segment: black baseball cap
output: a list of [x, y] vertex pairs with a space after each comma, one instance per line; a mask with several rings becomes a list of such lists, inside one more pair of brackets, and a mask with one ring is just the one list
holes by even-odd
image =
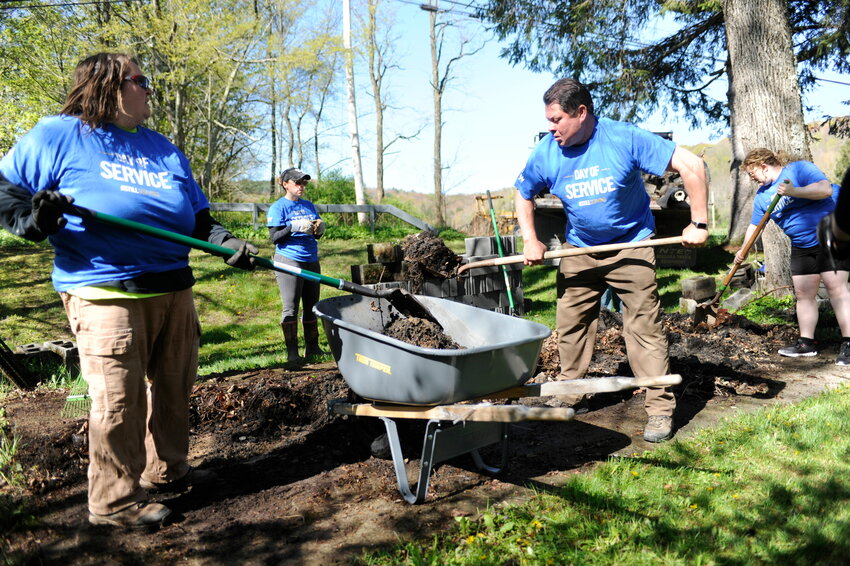
[[296, 168], [290, 168], [283, 171], [280, 175], [281, 182], [293, 181], [298, 182], [303, 180], [308, 182], [311, 178], [310, 175], [304, 173], [300, 170]]

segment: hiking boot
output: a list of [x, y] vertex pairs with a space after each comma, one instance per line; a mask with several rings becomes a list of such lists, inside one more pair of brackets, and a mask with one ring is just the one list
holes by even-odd
[[850, 340], [844, 340], [841, 344], [839, 350], [838, 356], [836, 360], [836, 365], [845, 366], [850, 366]]
[[818, 355], [818, 349], [814, 340], [799, 338], [794, 345], [783, 348], [778, 351], [779, 354], [786, 357], [810, 357]]
[[142, 478], [139, 483], [142, 488], [148, 491], [162, 493], [173, 493], [185, 491], [190, 487], [210, 482], [217, 478], [217, 474], [208, 470], [202, 470], [192, 467], [185, 475], [178, 479], [162, 483], [152, 482]]
[[89, 523], [93, 525], [104, 525], [131, 528], [152, 527], [161, 525], [165, 518], [169, 516], [172, 511], [167, 507], [158, 503], [150, 503], [143, 501], [134, 504], [124, 509], [114, 513], [105, 515], [101, 515], [89, 512]]
[[671, 416], [656, 416], [649, 416], [647, 423], [644, 430], [644, 439], [649, 442], [655, 443], [665, 441], [673, 437], [673, 420]]

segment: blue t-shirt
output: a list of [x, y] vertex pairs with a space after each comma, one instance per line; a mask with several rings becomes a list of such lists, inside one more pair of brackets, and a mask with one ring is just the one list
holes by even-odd
[[[271, 227], [291, 225], [293, 220], [306, 219], [312, 221], [320, 218], [313, 203], [304, 199], [299, 199], [295, 201], [282, 197], [270, 206], [267, 216], [267, 226]], [[300, 232], [293, 232], [281, 243], [277, 244], [275, 249], [276, 253], [295, 261], [304, 262], [318, 262], [318, 247], [316, 239], [313, 235]]]
[[600, 117], [589, 140], [583, 144], [564, 148], [560, 147], [551, 133], [538, 142], [515, 184], [523, 198], [530, 200], [546, 189], [562, 201], [567, 218], [566, 241], [579, 247], [638, 241], [651, 236], [655, 230], [655, 222], [650, 210], [650, 201], [640, 172], [663, 176], [675, 149], [675, 143], [630, 124]]
[[[837, 196], [836, 186], [833, 185], [833, 197], [819, 200], [814, 200], [797, 197], [781, 196], [770, 216], [790, 239], [792, 246], [800, 248], [810, 248], [818, 245], [817, 228], [820, 219], [834, 210]], [[787, 164], [782, 170], [776, 181], [759, 188], [754, 198], [753, 211], [751, 223], [757, 225], [761, 220], [775, 195], [779, 184], [787, 179], [795, 186], [804, 186], [828, 179], [824, 173], [812, 163], [807, 161], [798, 161]]]
[[[0, 171], [9, 181], [34, 193], [43, 189], [53, 189], [73, 197], [79, 206], [190, 236], [194, 229], [196, 213], [210, 207], [207, 198], [194, 180], [188, 160], [182, 152], [161, 134], [140, 126], [133, 133], [111, 125], [92, 130], [75, 117], [54, 116], [43, 119], [16, 144], [0, 161]], [[53, 284], [57, 291], [134, 278], [147, 273], [158, 273], [188, 267], [189, 247], [89, 220], [84, 223], [79, 217], [67, 215], [67, 226], [48, 239], [55, 249]]]

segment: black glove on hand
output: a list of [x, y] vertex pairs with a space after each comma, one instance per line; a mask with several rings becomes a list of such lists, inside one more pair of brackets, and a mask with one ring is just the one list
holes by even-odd
[[222, 247], [233, 249], [235, 253], [224, 261], [231, 266], [246, 270], [253, 270], [255, 266], [253, 259], [247, 254], [257, 254], [259, 250], [255, 245], [243, 240], [235, 238], [230, 238], [222, 243]]
[[67, 220], [63, 215], [63, 207], [74, 202], [74, 198], [53, 190], [40, 190], [32, 196], [32, 221], [45, 236], [55, 234], [67, 224]]
[[831, 263], [836, 259], [842, 260], [850, 257], [850, 242], [838, 240], [833, 233], [834, 214], [832, 213], [823, 217], [819, 223], [817, 229], [817, 233], [820, 244], [829, 255]]

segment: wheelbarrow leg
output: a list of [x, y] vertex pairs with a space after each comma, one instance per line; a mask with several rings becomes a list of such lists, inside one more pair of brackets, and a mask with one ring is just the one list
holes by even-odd
[[[390, 418], [381, 416], [380, 419], [384, 422], [386, 430], [392, 458], [397, 479], [399, 490], [406, 501], [411, 504], [420, 502], [424, 497], [420, 499], [419, 492], [415, 496], [411, 491], [407, 479], [407, 475], [396, 425], [394, 421]], [[421, 479], [419, 483], [420, 492], [422, 485]], [[425, 488], [427, 491], [427, 484]]]
[[508, 459], [508, 445], [509, 441], [508, 428], [508, 423], [502, 423], [501, 442], [501, 454], [499, 467], [488, 466], [483, 460], [478, 449], [473, 449], [470, 453], [477, 468], [488, 474], [493, 475], [499, 474], [507, 467]]
[[411, 504], [420, 503], [426, 499], [431, 470], [435, 464], [470, 452], [477, 467], [491, 474], [499, 473], [502, 469], [485, 465], [477, 449], [500, 442], [502, 446], [501, 467], [506, 466], [508, 450], [508, 423], [496, 422], [466, 422], [443, 428], [438, 420], [429, 420], [426, 425], [421, 458], [419, 477], [415, 494], [410, 490], [400, 442], [395, 422], [391, 418], [380, 416], [385, 425], [399, 489], [406, 502]]

